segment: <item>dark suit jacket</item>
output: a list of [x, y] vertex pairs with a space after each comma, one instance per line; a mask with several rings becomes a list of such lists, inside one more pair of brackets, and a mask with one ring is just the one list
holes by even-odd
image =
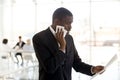
[[67, 34], [65, 38], [67, 43], [66, 52], [67, 53], [63, 53], [60, 49], [59, 51], [59, 47], [58, 44], [54, 36], [50, 30], [49, 28], [45, 30], [36, 34], [35, 36], [34, 34], [33, 40], [33, 44], [35, 51], [37, 57], [39, 62], [39, 80], [71, 80], [71, 73], [72, 67], [78, 72], [80, 72], [84, 74], [91, 75], [92, 75], [91, 70], [91, 68], [92, 66], [85, 63], [81, 61], [81, 59], [79, 57], [75, 47], [74, 44], [72, 36]]
[[22, 47], [26, 44], [25, 43], [23, 40], [20, 47], [19, 45], [20, 43], [21, 42], [17, 42], [17, 44], [12, 48], [16, 48], [14, 47], [19, 46], [19, 49], [20, 48], [24, 48]]

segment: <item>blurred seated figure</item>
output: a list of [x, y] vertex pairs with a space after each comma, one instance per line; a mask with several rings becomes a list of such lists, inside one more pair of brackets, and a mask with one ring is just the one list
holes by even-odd
[[21, 36], [17, 37], [19, 38], [19, 42], [17, 42], [17, 44], [12, 48], [16, 50], [15, 56], [17, 60], [17, 64], [19, 64], [19, 61], [18, 56], [20, 56], [22, 61], [21, 65], [23, 65], [23, 61], [22, 52], [23, 46], [26, 44], [24, 43], [26, 42], [22, 41], [22, 37]]
[[18, 38], [19, 40], [15, 46], [13, 48], [15, 49], [17, 46], [19, 49], [24, 48], [22, 47], [26, 44], [24, 43], [26, 42], [22, 41], [22, 36], [19, 36]]
[[23, 47], [23, 52], [33, 53], [34, 51], [33, 44], [32, 46], [31, 41], [32, 40], [28, 39], [27, 38], [26, 43]]
[[9, 55], [10, 57], [10, 53], [11, 49], [9, 45], [8, 44], [8, 39], [4, 38], [2, 41], [2, 43], [0, 47], [0, 57], [4, 59], [8, 58]]
[[23, 47], [23, 55], [22, 55], [24, 60], [28, 61], [27, 62], [26, 66], [27, 64], [28, 66], [28, 62], [31, 61], [33, 64], [34, 58], [33, 59], [34, 53], [34, 49], [32, 43], [31, 45], [31, 41], [32, 40], [28, 39], [27, 38], [26, 43]]
[[8, 44], [8, 39], [4, 38], [1, 43], [0, 46], [0, 65], [5, 67], [0, 67], [0, 71], [5, 70], [9, 70], [9, 66], [11, 57], [11, 52], [10, 54], [11, 49], [9, 45]]

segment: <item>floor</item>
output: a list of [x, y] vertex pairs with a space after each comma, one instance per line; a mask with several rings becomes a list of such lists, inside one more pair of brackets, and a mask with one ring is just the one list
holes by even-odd
[[17, 63], [14, 57], [14, 60], [13, 57], [12, 57], [5, 59], [1, 58], [0, 61], [0, 80], [38, 80], [38, 61], [37, 60], [31, 61], [33, 60], [24, 60], [24, 64], [22, 66], [21, 64], [22, 60], [21, 62], [21, 58], [22, 57], [18, 56], [19, 61], [18, 65]]

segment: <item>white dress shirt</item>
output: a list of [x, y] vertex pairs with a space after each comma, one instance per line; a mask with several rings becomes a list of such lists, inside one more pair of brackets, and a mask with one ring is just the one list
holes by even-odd
[[[52, 27], [50, 25], [49, 29], [50, 27], [50, 30], [55, 37], [56, 33]], [[64, 50], [60, 50], [62, 51], [65, 53], [66, 50], [63, 51]], [[60, 46], [59, 42], [58, 45], [59, 46]]]

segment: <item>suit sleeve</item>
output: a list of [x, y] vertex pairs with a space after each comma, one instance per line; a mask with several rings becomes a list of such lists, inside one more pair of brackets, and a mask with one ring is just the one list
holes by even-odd
[[93, 74], [91, 72], [92, 65], [90, 65], [84, 62], [82, 62], [81, 58], [79, 56], [74, 44], [73, 39], [72, 41], [73, 45], [72, 43], [73, 48], [72, 49], [74, 50], [72, 50], [74, 54], [74, 58], [73, 67], [77, 72], [82, 72], [80, 73], [86, 74], [92, 76]]
[[[58, 49], [59, 50], [55, 51], [54, 55], [55, 54], [54, 56], [53, 53], [51, 51], [50, 49], [49, 51], [49, 47], [45, 45], [44, 41], [43, 41], [39, 38], [36, 36], [34, 36], [33, 39], [33, 44], [37, 59], [38, 59], [39, 63], [40, 66], [48, 73], [54, 73], [58, 68], [59, 67], [63, 65], [65, 60], [65, 55], [62, 51]], [[52, 45], [51, 46], [52, 48]]]

